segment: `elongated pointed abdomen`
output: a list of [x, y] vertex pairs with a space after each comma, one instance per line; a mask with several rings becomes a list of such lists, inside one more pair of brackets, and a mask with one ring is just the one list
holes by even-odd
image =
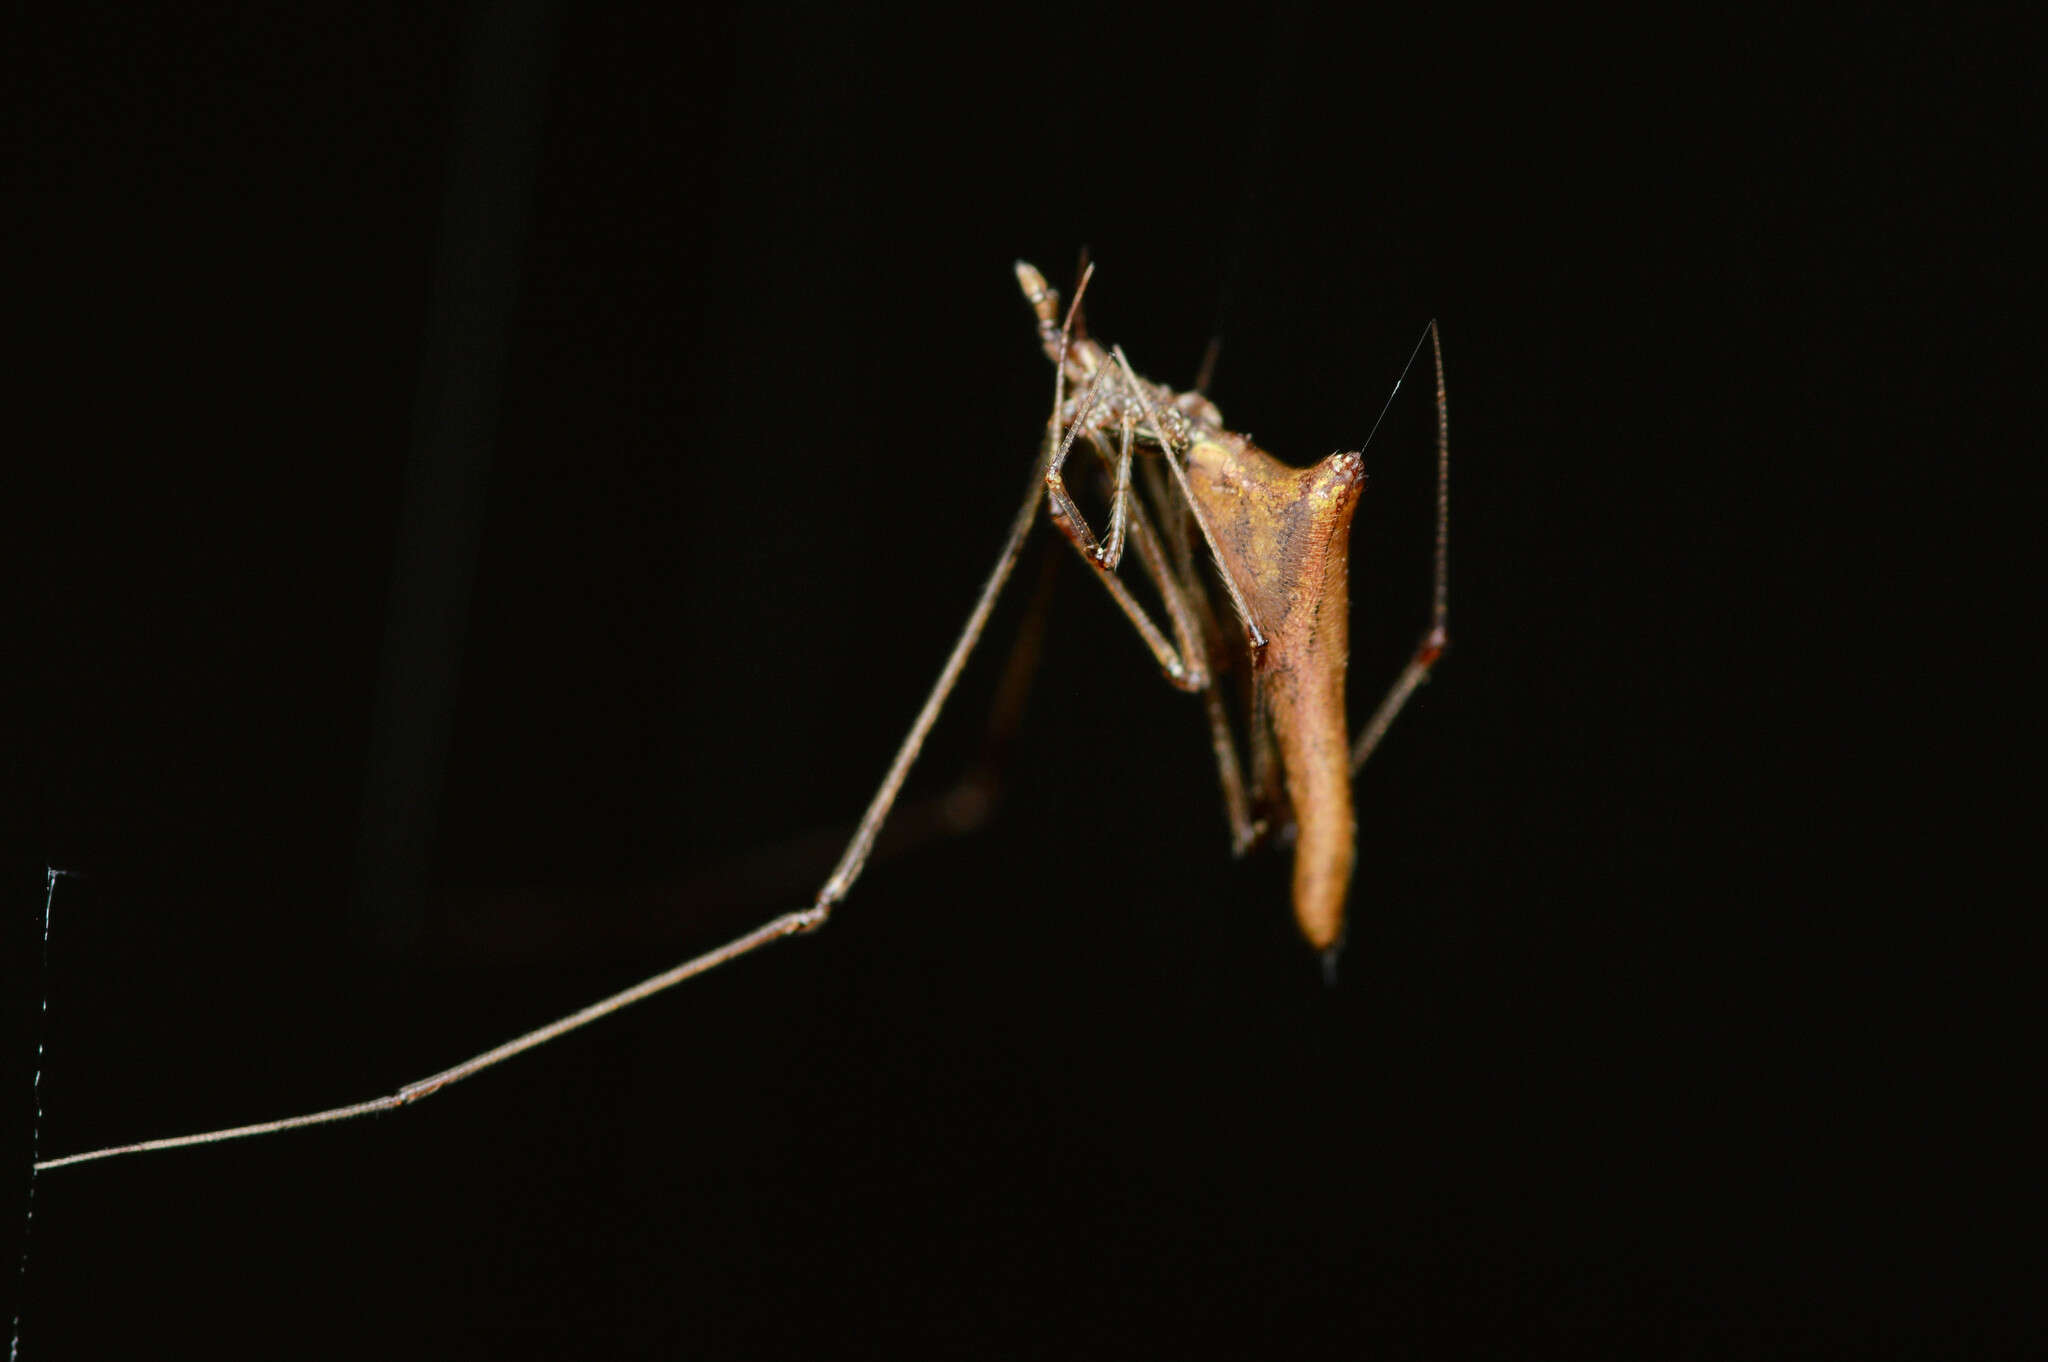
[[1293, 890], [1295, 916], [1306, 940], [1325, 951], [1341, 938], [1356, 841], [1345, 695], [1349, 651], [1348, 535], [1364, 480], [1362, 461], [1356, 453], [1339, 453], [1306, 470], [1285, 465], [1238, 435], [1220, 434], [1197, 442], [1187, 455], [1190, 486], [1214, 530], [1217, 550], [1269, 642], [1253, 663], [1260, 716], [1271, 727], [1297, 829]]

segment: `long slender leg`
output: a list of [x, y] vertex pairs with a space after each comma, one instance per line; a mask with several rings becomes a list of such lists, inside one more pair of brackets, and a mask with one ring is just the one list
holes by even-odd
[[968, 832], [986, 819], [996, 803], [1014, 751], [1016, 738], [1042, 655], [1045, 629], [1058, 576], [1059, 563], [1050, 540], [1040, 540], [1037, 576], [989, 706], [980, 754], [958, 782], [938, 798], [948, 832]]
[[[1050, 518], [1101, 583], [1154, 656], [1169, 683], [1182, 690], [1203, 692], [1219, 777], [1232, 830], [1234, 852], [1240, 854], [1264, 835], [1264, 825], [1253, 820], [1224, 705], [1212, 686], [1206, 655], [1215, 626], [1196, 573], [1186, 530], [1187, 508], [1165, 494], [1164, 485], [1148, 465], [1146, 472], [1157, 503], [1175, 514], [1171, 559], [1145, 514], [1144, 503], [1131, 486], [1133, 428], [1127, 419], [1122, 425], [1120, 445], [1112, 462], [1115, 478], [1107, 545], [1098, 540], [1073, 503], [1062, 474], [1074, 441], [1085, 432], [1099, 400], [1099, 386], [1108, 373], [1106, 366], [1095, 373], [1071, 428], [1065, 432], [1048, 464], [1046, 478]], [[1042, 344], [1057, 369], [1053, 423], [1056, 427], [1064, 415], [1064, 372], [1070, 339], [1083, 335], [1079, 296], [1092, 272], [1084, 251], [1076, 300], [1063, 327], [1054, 328], [1058, 298], [1035, 269], [1019, 261], [1016, 270], [1020, 285], [1038, 317]], [[1116, 575], [1127, 534], [1162, 598], [1176, 638], [1172, 646]], [[1214, 342], [1204, 370], [1213, 364]]]
[[[358, 1103], [270, 1121], [102, 1148], [36, 1162], [41, 1171], [135, 1153], [209, 1144], [335, 1122], [402, 1107], [775, 941], [822, 926], [859, 876], [908, 773], [985, 627], [1037, 518], [1045, 489], [1044, 472], [1059, 444], [1059, 394], [1063, 393], [1064, 364], [1057, 364], [1055, 409], [1024, 497], [970, 616], [833, 872], [806, 908], [785, 913], [741, 936], [561, 1018], [390, 1093]], [[1066, 325], [1057, 330], [1062, 354], [1073, 316], [1070, 308]], [[1042, 322], [1050, 308], [1034, 297]]]
[[[1127, 425], [1117, 465], [1119, 508], [1128, 512], [1130, 541], [1163, 599], [1177, 639], [1177, 654], [1100, 555], [1091, 552], [1076, 535], [1067, 536], [1152, 651], [1169, 683], [1182, 690], [1202, 693], [1219, 780], [1232, 835], [1233, 855], [1242, 855], [1264, 836], [1265, 824], [1254, 820], [1224, 703], [1205, 661], [1210, 638], [1217, 632], [1200, 581], [1194, 577], [1193, 558], [1185, 541], [1178, 546], [1177, 560], [1162, 543], [1145, 510], [1143, 500], [1129, 487], [1130, 431]], [[1173, 510], [1178, 504], [1163, 497], [1161, 482], [1151, 477], [1155, 495]]]
[[1208, 683], [1207, 673], [1181, 656], [1159, 630], [1121, 580], [1098, 568], [1095, 575], [1153, 655], [1167, 681], [1177, 689], [1190, 692], [1202, 690]]
[[[1218, 676], [1204, 693], [1204, 705], [1219, 784], [1231, 830], [1233, 856], [1242, 857], [1263, 840], [1268, 830], [1266, 822], [1254, 815], [1254, 802], [1261, 804], [1271, 795], [1255, 778], [1251, 792], [1247, 791], [1244, 767], [1229, 719], [1229, 701]], [[1188, 531], [1189, 517], [1177, 503], [1177, 557], [1183, 579], [1184, 594], [1194, 614], [1193, 632], [1202, 640], [1200, 647], [1205, 650], [1219, 645], [1223, 635], [1202, 580]], [[1248, 715], [1246, 727], [1247, 750], [1256, 756], [1260, 732], [1255, 713]], [[1163, 476], [1155, 480], [1162, 485], [1158, 494], [1163, 495]]]
[[[1149, 461], [1141, 466], [1146, 485], [1165, 519], [1162, 538], [1170, 555], [1172, 569], [1179, 580], [1187, 584], [1192, 596], [1198, 583], [1190, 531], [1192, 519], [1173, 491], [1167, 477], [1157, 461]], [[1221, 635], [1205, 635], [1212, 644]], [[1211, 612], [1203, 610], [1204, 618], [1213, 618]]]
[[[1113, 459], [1101, 450], [1090, 422], [1100, 403], [1100, 389], [1109, 372], [1106, 366], [1095, 371], [1072, 425], [1060, 436], [1044, 473], [1051, 521], [1091, 565], [1112, 574], [1120, 564], [1126, 541], [1130, 507], [1134, 427], [1128, 418], [1122, 423], [1120, 449]], [[1085, 434], [1113, 467], [1115, 477], [1106, 543], [1099, 540], [1073, 500], [1065, 483], [1064, 468], [1076, 440]], [[1046, 347], [1055, 357], [1056, 379], [1052, 425], [1056, 431], [1063, 418], [1065, 357], [1068, 352], [1067, 330], [1079, 324], [1081, 299], [1079, 290], [1057, 341], [1047, 341]], [[1039, 317], [1042, 333], [1058, 300], [1033, 269], [1018, 262], [1018, 278]], [[1182, 675], [1154, 641], [1160, 639], [1157, 629], [1144, 621], [1122, 595], [1117, 598], [1171, 677]], [[1088, 276], [1084, 271], [1081, 285], [1084, 289]]]
[[1437, 323], [1433, 319], [1426, 330], [1433, 351], [1436, 377], [1437, 433], [1437, 485], [1432, 604], [1430, 624], [1410, 659], [1359, 734], [1352, 751], [1351, 763], [1354, 774], [1362, 767], [1384, 737], [1391, 724], [1448, 648], [1447, 612], [1448, 596], [1448, 414], [1441, 345]]
[[[1191, 658], [1211, 658], [1223, 638], [1200, 573], [1190, 533], [1191, 518], [1184, 503], [1175, 496], [1156, 461], [1143, 465], [1147, 489], [1168, 522], [1165, 534], [1154, 534], [1150, 525], [1140, 520], [1140, 530], [1163, 543], [1156, 561], [1146, 553], [1146, 539], [1137, 539], [1141, 555], [1172, 610], [1186, 612], [1185, 620], [1176, 612], [1176, 625], [1184, 640], [1183, 647]], [[1233, 856], [1242, 856], [1264, 838], [1268, 825], [1253, 815], [1253, 804], [1266, 798], [1264, 791], [1247, 791], [1243, 767], [1228, 715], [1229, 704], [1214, 674], [1202, 693], [1219, 784], [1231, 830]], [[1142, 515], [1144, 500], [1134, 498], [1133, 507]]]
[[1214, 532], [1188, 484], [1185, 471], [1178, 461], [1173, 444], [1166, 435], [1155, 407], [1137, 377], [1121, 347], [1117, 345], [1112, 352], [1125, 377], [1131, 396], [1143, 406], [1154, 436], [1192, 514], [1216, 560], [1222, 580], [1248, 630], [1252, 647], [1257, 649], [1265, 647], [1266, 639], [1239, 587], [1223, 564], [1225, 560], [1217, 547]]
[[1042, 469], [1037, 469], [977, 603], [835, 870], [807, 908], [786, 913], [733, 940], [557, 1020], [386, 1095], [341, 1107], [260, 1123], [120, 1145], [39, 1161], [36, 1169], [46, 1170], [128, 1154], [200, 1145], [330, 1123], [409, 1105], [446, 1087], [780, 939], [821, 926], [858, 877], [909, 770], [982, 633], [1037, 516], [1043, 488]]
[[[1000, 802], [1002, 785], [1014, 751], [1015, 739], [1042, 653], [1043, 637], [1060, 560], [1054, 556], [1052, 541], [1042, 539], [1037, 577], [989, 705], [980, 751], [949, 787], [924, 797], [899, 802], [878, 838], [870, 861], [871, 865], [938, 841], [972, 832], [986, 822]], [[749, 855], [749, 861], [774, 864], [775, 851]], [[824, 839], [806, 838], [805, 846]]]
[[[1211, 682], [1206, 658], [1215, 627], [1195, 566], [1186, 530], [1190, 505], [1166, 496], [1164, 485], [1148, 465], [1147, 477], [1159, 505], [1174, 517], [1171, 548], [1162, 548], [1130, 483], [1132, 429], [1128, 419], [1122, 424], [1120, 445], [1113, 462], [1115, 477], [1108, 545], [1101, 544], [1080, 514], [1065, 486], [1063, 470], [1071, 446], [1098, 405], [1098, 389], [1108, 369], [1097, 369], [1076, 419], [1047, 466], [1047, 494], [1052, 521], [1088, 565], [1153, 654], [1170, 685], [1202, 694], [1235, 854], [1242, 854], [1264, 834], [1264, 824], [1254, 821], [1224, 703]], [[1128, 519], [1131, 541], [1161, 595], [1176, 636], [1177, 654], [1114, 572], [1121, 557]], [[1057, 299], [1036, 271], [1019, 262], [1017, 276], [1039, 319], [1042, 343], [1060, 370], [1069, 352], [1065, 333], [1055, 340], [1051, 328]], [[1148, 416], [1165, 458], [1173, 458], [1156, 416], [1147, 403]], [[1133, 393], [1144, 399], [1126, 359], [1122, 366]], [[1055, 423], [1062, 418], [1064, 398], [1056, 380]], [[1078, 334], [1078, 307], [1068, 328]], [[1214, 344], [1204, 372], [1213, 364]]]
[[1216, 759], [1219, 783], [1232, 836], [1232, 855], [1241, 857], [1259, 843], [1266, 831], [1265, 822], [1253, 818], [1233, 735], [1229, 724], [1225, 702], [1218, 687], [1213, 685], [1203, 692], [1206, 719], [1209, 727], [1212, 750]]
[[[1090, 567], [1151, 652], [1169, 683], [1184, 691], [1199, 691], [1207, 685], [1207, 668], [1192, 644], [1189, 614], [1151, 537], [1131, 484], [1134, 428], [1127, 419], [1122, 425], [1119, 450], [1112, 462], [1115, 474], [1108, 545], [1100, 543], [1067, 491], [1062, 470], [1076, 440], [1083, 434], [1099, 402], [1100, 386], [1110, 372], [1106, 367], [1096, 371], [1073, 424], [1060, 438], [1046, 466], [1045, 485], [1050, 520]], [[1176, 650], [1114, 573], [1120, 563], [1134, 512], [1138, 516], [1136, 539], [1140, 554], [1161, 591], [1179, 642]], [[1055, 406], [1054, 423], [1060, 419], [1060, 409]]]
[[[1099, 369], [1084, 395], [1080, 409], [1071, 428], [1067, 430], [1047, 464], [1045, 479], [1050, 518], [1057, 529], [1095, 566], [1114, 572], [1123, 545], [1114, 531], [1123, 514], [1123, 507], [1112, 504], [1114, 555], [1102, 545], [1072, 499], [1064, 481], [1064, 466], [1075, 442], [1084, 432], [1100, 401], [1100, 387], [1108, 371]], [[1120, 496], [1128, 489], [1129, 442], [1126, 438], [1123, 456], [1120, 462], [1118, 488]], [[1054, 420], [1060, 419], [1056, 408]]]
[[1135, 492], [1127, 500], [1130, 519], [1131, 542], [1145, 571], [1161, 597], [1181, 656], [1185, 661], [1185, 675], [1176, 679], [1170, 673], [1168, 679], [1183, 690], [1200, 690], [1208, 687], [1210, 674], [1206, 639], [1191, 602], [1200, 588], [1176, 570], [1162, 546], [1143, 501]]
[[1036, 475], [1012, 524], [1002, 551], [963, 630], [875, 794], [842, 858], [809, 909], [791, 916], [804, 919], [794, 930], [809, 930], [824, 924], [833, 906], [842, 899], [860, 875], [880, 827], [896, 798], [903, 782], [982, 633], [1037, 516], [1043, 485], [1042, 475]]
[[1111, 501], [1111, 516], [1107, 542], [1103, 551], [1104, 565], [1113, 571], [1120, 562], [1126, 542], [1131, 496], [1132, 445], [1134, 429], [1130, 419], [1121, 422], [1119, 454], [1115, 466], [1115, 478]]
[[1162, 596], [1177, 641], [1170, 643], [1120, 578], [1070, 534], [1069, 541], [1148, 648], [1169, 684], [1187, 693], [1207, 689], [1211, 681], [1200, 634], [1182, 588], [1166, 560], [1140, 500], [1134, 493], [1126, 497], [1131, 543]]
[[[876, 792], [842, 858], [809, 909], [785, 916], [799, 920], [790, 930], [812, 930], [821, 926], [861, 873], [878, 832], [943, 705], [980, 636], [1034, 522], [1046, 487], [1045, 475], [1061, 446], [1060, 424], [1065, 372], [1064, 356], [1093, 267], [1085, 267], [1059, 334], [1060, 362], [1055, 364], [1055, 401], [1033, 479], [975, 607], [924, 704]], [[1041, 279], [1039, 296], [1030, 299], [1042, 322], [1049, 308]]]

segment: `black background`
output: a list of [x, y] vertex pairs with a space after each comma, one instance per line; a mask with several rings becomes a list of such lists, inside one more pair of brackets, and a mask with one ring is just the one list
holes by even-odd
[[[2023, 814], [1973, 775], [2007, 636], [1972, 616], [2019, 550], [1976, 530], [2016, 467], [1997, 430], [2016, 355], [1982, 335], [2021, 281], [2001, 247], [2019, 46], [1936, 22], [1504, 28], [1479, 16], [1141, 16], [1098, 6], [952, 18], [411, 12], [302, 5], [223, 16], [75, 15], [24, 40], [16, 173], [16, 494], [19, 850], [7, 902], [9, 1132], [27, 1131], [35, 999], [48, 992], [43, 1153], [284, 1114], [386, 1091], [799, 904], [823, 875], [940, 662], [1023, 488], [1051, 387], [1009, 264], [1031, 258], [1064, 288], [1084, 244], [1097, 262], [1090, 318], [1150, 375], [1184, 385], [1219, 330], [1218, 402], [1233, 424], [1297, 463], [1362, 443], [1426, 320], [1442, 319], [1452, 404], [1454, 652], [1363, 777], [1351, 944], [1334, 991], [1291, 933], [1281, 854], [1231, 862], [1196, 704], [1172, 691], [1062, 549], [1046, 659], [992, 822], [877, 864], [824, 934], [760, 954], [405, 1113], [310, 1133], [64, 1170], [37, 1181], [22, 1355], [931, 1355], [1957, 1355], [2041, 1346], [2019, 1100], [2028, 1083], [2006, 919], [2026, 898], [1970, 883]], [[1432, 413], [1422, 384], [1403, 391], [1374, 442], [1356, 543], [1354, 710], [1393, 674], [1425, 621]], [[910, 787], [926, 799], [973, 760], [1014, 601]], [[34, 969], [47, 864], [60, 867], [47, 976]]]

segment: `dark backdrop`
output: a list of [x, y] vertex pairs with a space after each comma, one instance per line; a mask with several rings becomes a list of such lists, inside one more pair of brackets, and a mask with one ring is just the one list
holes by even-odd
[[[1184, 385], [1219, 332], [1217, 400], [1234, 424], [1298, 463], [1362, 443], [1427, 319], [1443, 322], [1454, 456], [1452, 655], [1362, 779], [1354, 931], [1335, 990], [1291, 934], [1282, 855], [1231, 862], [1196, 704], [1170, 690], [1062, 548], [1044, 665], [989, 825], [878, 864], [824, 934], [766, 952], [403, 1114], [316, 1132], [51, 1173], [37, 1183], [23, 1356], [214, 1355], [1150, 1355], [1713, 1356], [2022, 1349], [2041, 1261], [2001, 1242], [2024, 1225], [2009, 950], [1986, 929], [2024, 904], [1959, 887], [2017, 813], [1959, 773], [1980, 703], [1948, 686], [1956, 660], [1995, 673], [2000, 640], [1968, 615], [2013, 548], [1970, 538], [2012, 353], [1973, 335], [2013, 287], [1997, 181], [2013, 48], [1938, 24], [1508, 28], [1474, 16], [1146, 18], [1101, 5], [950, 19], [417, 10], [400, 20], [306, 4], [232, 18], [108, 13], [25, 35], [15, 218], [17, 674], [16, 859], [6, 899], [8, 1131], [27, 1131], [36, 999], [48, 995], [43, 1153], [282, 1114], [386, 1091], [804, 901], [916, 710], [1023, 488], [1050, 388], [1009, 264], [1022, 255], [1063, 285], [1089, 248], [1094, 326], [1152, 375]], [[1354, 708], [1393, 674], [1425, 621], [1432, 415], [1423, 383], [1401, 393], [1372, 447], [1356, 550]], [[1014, 602], [910, 787], [923, 800], [974, 761]], [[47, 866], [58, 866], [49, 967], [35, 970]]]

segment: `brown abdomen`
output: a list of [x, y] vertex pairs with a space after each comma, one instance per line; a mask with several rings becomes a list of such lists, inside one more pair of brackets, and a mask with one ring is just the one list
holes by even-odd
[[1298, 832], [1293, 883], [1294, 910], [1303, 936], [1318, 950], [1329, 949], [1342, 933], [1356, 840], [1345, 695], [1348, 648], [1348, 532], [1364, 482], [1359, 455], [1340, 453], [1309, 469], [1292, 469], [1238, 436], [1225, 434], [1196, 444], [1188, 456], [1189, 482], [1216, 535], [1218, 551], [1268, 640], [1254, 672], [1260, 715], [1270, 724]]

